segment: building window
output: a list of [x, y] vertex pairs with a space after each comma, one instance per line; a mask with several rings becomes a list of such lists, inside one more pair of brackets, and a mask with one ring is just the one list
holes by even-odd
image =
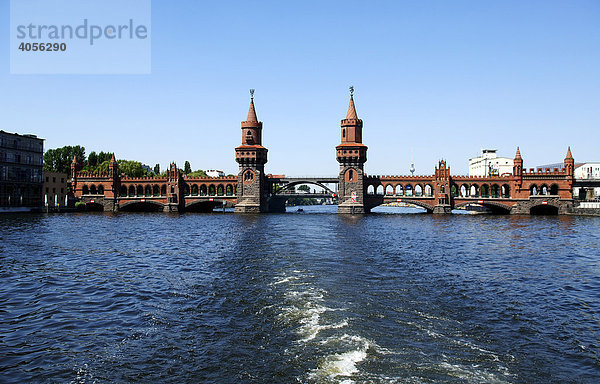
[[56, 183], [56, 177], [53, 177], [53, 183]]
[[46, 178], [46, 182], [49, 182], [49, 178], [48, 175]]

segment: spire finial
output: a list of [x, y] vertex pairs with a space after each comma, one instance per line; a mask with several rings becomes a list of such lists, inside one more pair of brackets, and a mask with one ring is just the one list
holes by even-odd
[[251, 100], [252, 98], [253, 100], [255, 89], [250, 89]]
[[353, 96], [354, 90], [354, 86], [351, 85], [349, 88], [350, 94], [352, 98]]

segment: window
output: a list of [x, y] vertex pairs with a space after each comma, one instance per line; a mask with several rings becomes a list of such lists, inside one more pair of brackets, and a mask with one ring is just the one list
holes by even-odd
[[53, 177], [53, 183], [56, 183], [56, 177]]
[[64, 178], [61, 178], [61, 184], [64, 184], [65, 181]]
[[49, 182], [49, 178], [48, 175], [46, 178], [46, 182]]

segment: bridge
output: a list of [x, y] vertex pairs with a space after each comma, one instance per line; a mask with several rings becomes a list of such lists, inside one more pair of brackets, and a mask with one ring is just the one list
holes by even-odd
[[[337, 198], [338, 213], [357, 214], [370, 212], [374, 207], [389, 203], [404, 203], [420, 206], [430, 213], [445, 214], [469, 205], [483, 206], [496, 213], [519, 214], [535, 214], [540, 213], [563, 214], [573, 213], [573, 187], [590, 188], [584, 181], [574, 181], [574, 160], [569, 147], [563, 168], [528, 170], [523, 167], [523, 159], [517, 147], [512, 173], [499, 176], [479, 177], [452, 175], [445, 161], [439, 161], [432, 175], [413, 176], [369, 175], [364, 172], [368, 148], [362, 141], [363, 122], [357, 115], [352, 92], [347, 113], [340, 125], [341, 142], [336, 147], [336, 157], [339, 164], [338, 177], [289, 177], [264, 173], [268, 150], [262, 144], [262, 123], [258, 120], [252, 95], [247, 119], [241, 123], [243, 144], [235, 148], [235, 159], [239, 166], [238, 176], [193, 178], [183, 174], [173, 162], [165, 177], [128, 178], [120, 173], [114, 155], [106, 173], [94, 174], [80, 172], [74, 158], [71, 167], [71, 182], [74, 196], [93, 210], [118, 211], [210, 212], [216, 207], [226, 205], [234, 208], [237, 213], [283, 212], [288, 199], [296, 197], [315, 198]], [[295, 187], [306, 184], [314, 186], [313, 192], [298, 192]]]

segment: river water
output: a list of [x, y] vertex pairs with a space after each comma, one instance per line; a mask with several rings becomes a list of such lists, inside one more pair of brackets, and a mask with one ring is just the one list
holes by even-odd
[[258, 215], [210, 214], [135, 214], [1, 215], [0, 225], [0, 382], [113, 383], [123, 382], [192, 383], [600, 383], [600, 218], [409, 214], [406, 208], [381, 209], [379, 214], [352, 217], [332, 214], [334, 207], [305, 207], [304, 213]]

